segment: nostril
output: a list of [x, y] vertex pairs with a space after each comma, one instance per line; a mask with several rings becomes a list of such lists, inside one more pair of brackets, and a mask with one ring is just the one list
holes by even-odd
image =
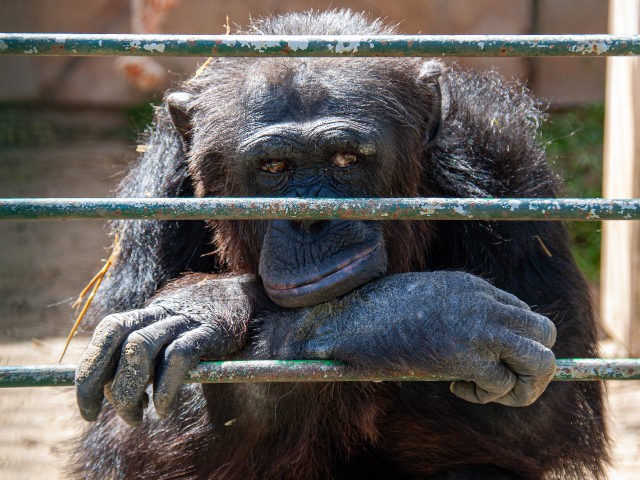
[[317, 223], [317, 221], [310, 220], [306, 220], [301, 222], [303, 228], [306, 233], [311, 233], [312, 228], [315, 223]]
[[326, 220], [299, 220], [290, 222], [295, 230], [302, 231], [307, 234], [318, 234], [324, 227], [327, 222]]

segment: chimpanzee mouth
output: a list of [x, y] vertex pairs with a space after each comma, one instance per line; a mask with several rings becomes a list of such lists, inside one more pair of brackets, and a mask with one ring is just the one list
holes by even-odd
[[296, 284], [280, 284], [263, 281], [265, 289], [269, 297], [278, 305], [288, 308], [296, 308], [314, 305], [331, 300], [384, 275], [386, 271], [387, 262], [386, 251], [383, 244], [379, 244], [361, 251], [356, 255], [337, 264], [332, 269], [304, 280]]

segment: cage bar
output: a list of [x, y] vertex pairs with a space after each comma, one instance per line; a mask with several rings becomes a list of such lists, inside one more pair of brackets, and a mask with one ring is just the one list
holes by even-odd
[[277, 35], [169, 35], [147, 34], [79, 34], [45, 33], [0, 33], [0, 55], [122, 56], [177, 56], [232, 57], [267, 56], [280, 57], [341, 57], [345, 56], [362, 57], [446, 57], [450, 56], [465, 57], [610, 56], [640, 56], [640, 35], [391, 35], [343, 35], [337, 36]]
[[217, 197], [215, 198], [64, 198], [0, 199], [0, 220], [17, 219], [147, 219], [178, 220], [216, 219], [227, 220], [287, 219], [304, 219], [421, 220], [582, 220], [592, 221], [640, 219], [640, 199], [548, 199], [514, 198], [510, 199], [464, 198], [246, 198]]
[[[320, 360], [256, 360], [252, 361], [228, 361], [202, 362], [187, 374], [185, 383], [233, 383], [300, 382], [423, 381], [455, 381], [455, 377], [436, 375], [427, 375], [412, 371], [397, 371], [366, 369], [352, 369], [336, 361]], [[558, 359], [554, 381], [640, 380], [640, 359]], [[73, 386], [76, 366], [72, 365], [42, 365], [40, 366], [8, 366], [0, 367], [0, 388], [48, 386]]]

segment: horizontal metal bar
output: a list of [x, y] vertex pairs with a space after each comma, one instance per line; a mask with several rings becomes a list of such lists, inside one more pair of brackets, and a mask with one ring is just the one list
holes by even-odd
[[[449, 376], [435, 375], [426, 375], [411, 371], [355, 370], [333, 361], [299, 360], [263, 360], [259, 361], [231, 361], [203, 362], [187, 373], [186, 383], [249, 383], [272, 382], [326, 382], [381, 381], [452, 381], [457, 379]], [[635, 380], [640, 380], [640, 359], [558, 359], [555, 381]], [[70, 365], [42, 365], [40, 366], [8, 366], [0, 367], [0, 388], [15, 387], [60, 386], [73, 386], [76, 366]]]
[[456, 56], [479, 57], [548, 56], [640, 56], [640, 35], [413, 35], [346, 35], [340, 36], [270, 35], [170, 35], [23, 33], [0, 33], [0, 55], [85, 55], [190, 56], [215, 57], [236, 56], [245, 57], [254, 56], [293, 57], [312, 56], [316, 57], [341, 56], [433, 57]]
[[640, 199], [532, 199], [528, 198], [502, 199], [455, 198], [347, 198], [343, 199], [265, 198], [240, 198], [218, 197], [214, 198], [70, 198], [0, 199], [0, 220], [13, 219], [50, 219], [54, 218], [75, 219], [83, 218], [104, 219], [179, 219], [187, 220], [206, 219], [246, 220], [253, 219], [310, 219], [419, 220], [582, 220], [592, 221], [640, 219]]

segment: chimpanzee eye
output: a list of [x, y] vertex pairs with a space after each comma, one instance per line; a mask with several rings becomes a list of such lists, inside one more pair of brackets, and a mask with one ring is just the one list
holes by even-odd
[[260, 167], [261, 170], [268, 173], [275, 174], [280, 173], [288, 169], [287, 161], [279, 159], [273, 160], [267, 160], [262, 163]]
[[340, 168], [346, 168], [354, 165], [358, 163], [359, 159], [355, 154], [345, 152], [341, 152], [334, 155], [332, 159], [333, 165]]

